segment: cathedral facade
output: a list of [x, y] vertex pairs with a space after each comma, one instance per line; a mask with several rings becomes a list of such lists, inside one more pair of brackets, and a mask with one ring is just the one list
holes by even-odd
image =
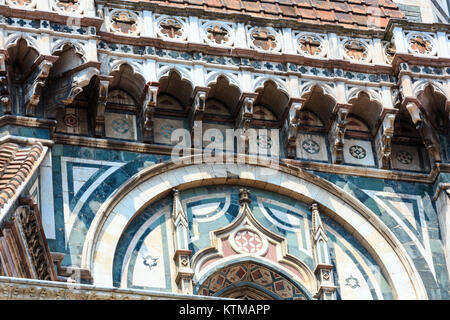
[[448, 1], [428, 0], [128, 0], [0, 0], [0, 299], [244, 299], [329, 300], [450, 299], [450, 26]]

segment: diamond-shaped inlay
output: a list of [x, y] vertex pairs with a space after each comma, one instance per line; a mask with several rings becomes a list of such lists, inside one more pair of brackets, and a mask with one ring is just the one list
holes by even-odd
[[250, 253], [255, 253], [261, 250], [263, 246], [263, 242], [260, 236], [254, 232], [249, 230], [244, 230], [237, 232], [235, 235], [234, 240], [238, 249], [243, 252]]

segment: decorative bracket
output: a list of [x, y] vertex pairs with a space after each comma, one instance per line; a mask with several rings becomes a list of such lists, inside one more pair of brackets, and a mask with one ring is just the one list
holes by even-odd
[[[44, 89], [45, 82], [49, 75], [50, 71], [54, 63], [44, 58], [37, 68], [28, 79], [24, 87], [24, 92], [26, 92], [24, 99], [25, 115], [30, 116], [36, 116], [36, 108], [39, 103], [43, 87]], [[53, 61], [56, 59], [50, 59]]]
[[159, 92], [160, 82], [150, 82], [145, 86], [144, 91], [145, 97], [142, 110], [143, 110], [143, 117], [144, 121], [143, 130], [143, 138], [144, 142], [148, 142], [149, 143], [153, 142], [154, 114], [156, 110], [158, 93]]
[[206, 101], [208, 93], [210, 89], [209, 87], [195, 87], [192, 97], [192, 106], [190, 110], [189, 120], [190, 122], [191, 134], [193, 141], [193, 146], [196, 148], [201, 149], [203, 145], [202, 136], [202, 121], [204, 113], [206, 110]]
[[248, 153], [249, 147], [249, 140], [247, 134], [246, 136], [247, 131], [250, 127], [253, 117], [253, 106], [258, 94], [254, 93], [242, 93], [238, 106], [238, 113], [236, 119], [236, 128], [241, 130], [239, 138], [238, 147], [237, 153]]
[[100, 79], [99, 86], [99, 94], [97, 104], [95, 122], [95, 137], [101, 137], [103, 136], [105, 120], [105, 111], [108, 97], [108, 93], [110, 82], [113, 78], [109, 76], [105, 76], [101, 75], [99, 81]]
[[350, 105], [342, 104], [338, 104], [336, 107], [337, 111], [336, 118], [331, 127], [329, 135], [330, 142], [332, 149], [332, 153], [333, 159], [335, 164], [343, 164], [343, 158], [344, 140], [347, 123], [347, 117], [349, 113]]
[[291, 99], [288, 104], [289, 112], [288, 116], [286, 120], [284, 129], [285, 133], [284, 135], [285, 139], [285, 145], [287, 152], [288, 158], [296, 158], [296, 144], [298, 131], [298, 127], [300, 124], [300, 119], [301, 111], [304, 105], [304, 99]]
[[192, 105], [190, 118], [191, 120], [191, 124], [196, 121], [201, 121], [203, 117], [203, 115], [206, 110], [206, 100], [208, 93], [210, 89], [209, 87], [196, 87], [194, 90], [192, 97], [192, 101], [193, 101]]
[[420, 102], [409, 100], [405, 100], [406, 108], [411, 116], [413, 122], [420, 134], [422, 138], [424, 144], [426, 148], [429, 153], [433, 163], [442, 161], [442, 157], [440, 144], [438, 136], [432, 126], [423, 114], [420, 109]]
[[257, 97], [257, 93], [242, 93], [238, 106], [239, 106], [239, 113], [237, 117], [236, 123], [236, 127], [244, 130], [244, 133], [250, 126], [251, 122], [253, 118], [253, 109], [254, 103]]
[[385, 112], [383, 120], [380, 125], [378, 131], [376, 141], [377, 151], [379, 163], [381, 169], [390, 169], [391, 155], [391, 144], [392, 138], [394, 134], [394, 124], [397, 111], [396, 109], [393, 109]]

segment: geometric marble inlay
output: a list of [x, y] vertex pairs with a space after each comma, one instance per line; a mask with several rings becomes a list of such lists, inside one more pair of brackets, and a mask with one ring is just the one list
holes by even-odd
[[239, 231], [235, 234], [234, 239], [236, 246], [240, 251], [247, 253], [255, 253], [261, 250], [263, 246], [263, 242], [260, 236], [254, 232], [249, 230], [243, 230]]

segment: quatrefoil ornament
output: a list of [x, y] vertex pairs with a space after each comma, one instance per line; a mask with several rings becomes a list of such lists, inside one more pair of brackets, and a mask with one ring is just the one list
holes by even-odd
[[264, 50], [269, 51], [275, 51], [278, 47], [278, 41], [275, 33], [271, 30], [267, 28], [257, 28], [253, 30], [252, 30], [250, 34], [251, 40], [254, 47]]

